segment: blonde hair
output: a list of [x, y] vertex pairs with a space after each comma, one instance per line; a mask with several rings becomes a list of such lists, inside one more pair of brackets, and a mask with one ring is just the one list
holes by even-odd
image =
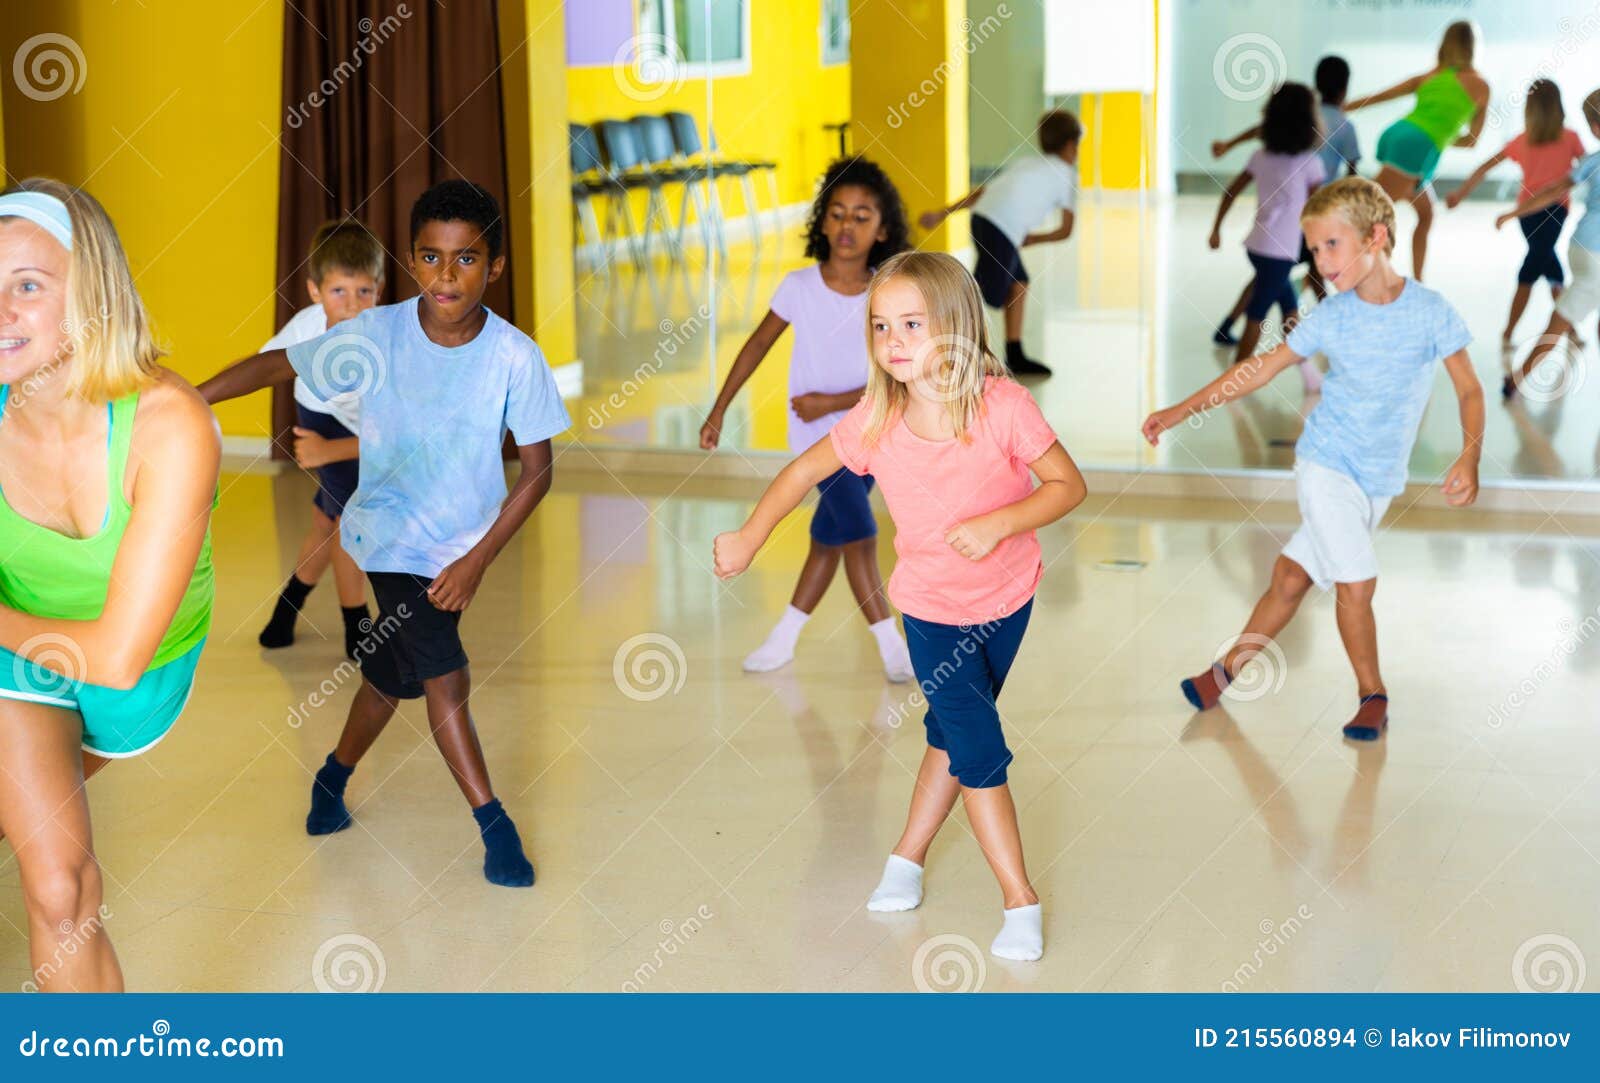
[[1316, 190], [1307, 200], [1300, 217], [1301, 222], [1337, 214], [1341, 216], [1365, 238], [1370, 237], [1374, 228], [1381, 223], [1387, 230], [1386, 252], [1393, 253], [1396, 222], [1395, 208], [1390, 198], [1376, 182], [1367, 178], [1352, 176], [1335, 181]]
[[1543, 145], [1555, 142], [1560, 139], [1565, 119], [1565, 114], [1559, 89], [1553, 81], [1541, 78], [1531, 82], [1527, 92], [1525, 104], [1525, 129], [1529, 145]]
[[327, 221], [317, 230], [312, 240], [308, 262], [308, 277], [319, 285], [331, 271], [368, 275], [381, 285], [385, 276], [385, 252], [380, 242], [361, 222], [351, 219]]
[[1478, 33], [1474, 23], [1466, 20], [1459, 20], [1446, 27], [1438, 49], [1437, 59], [1439, 67], [1458, 68], [1470, 68], [1473, 63]]
[[[916, 287], [923, 299], [930, 346], [938, 352], [930, 369], [933, 393], [945, 403], [957, 440], [970, 440], [969, 431], [982, 411], [985, 383], [989, 376], [1009, 377], [1009, 371], [990, 349], [981, 298], [976, 282], [962, 263], [946, 253], [911, 250], [892, 256], [878, 268], [869, 284], [867, 338], [869, 357], [874, 351], [871, 309], [873, 295], [890, 280], [901, 279]], [[891, 419], [902, 413], [911, 395], [906, 385], [893, 377], [875, 359], [870, 366], [865, 397], [871, 407], [863, 435], [869, 443], [875, 442]]]
[[1582, 109], [1585, 119], [1591, 126], [1600, 128], [1600, 89], [1596, 89], [1585, 98]]
[[151, 322], [139, 296], [114, 225], [101, 204], [86, 192], [48, 178], [30, 177], [8, 187], [5, 192], [30, 191], [54, 197], [67, 207], [73, 231], [68, 267], [66, 315], [61, 328], [64, 337], [57, 359], [71, 361], [68, 388], [70, 395], [92, 402], [112, 402], [154, 384], [164, 351], [156, 344]]

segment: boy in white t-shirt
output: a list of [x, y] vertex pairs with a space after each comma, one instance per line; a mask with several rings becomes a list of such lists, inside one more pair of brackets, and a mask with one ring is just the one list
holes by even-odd
[[[298, 376], [294, 382], [297, 422], [294, 429], [296, 459], [303, 468], [316, 470], [320, 485], [314, 499], [313, 521], [301, 543], [294, 570], [281, 592], [269, 622], [257, 638], [261, 646], [271, 649], [293, 644], [297, 617], [310, 591], [332, 563], [343, 618], [345, 655], [353, 660], [357, 643], [371, 626], [362, 572], [340, 545], [339, 520], [358, 483], [359, 404], [351, 395], [322, 400]], [[290, 347], [319, 337], [330, 328], [375, 306], [383, 287], [385, 253], [380, 243], [360, 222], [330, 221], [318, 228], [311, 245], [306, 286], [312, 304], [300, 310], [262, 348], [262, 352]]]
[[[1024, 156], [1004, 166], [995, 176], [949, 207], [923, 214], [918, 223], [931, 231], [957, 210], [972, 208], [971, 229], [977, 257], [973, 272], [986, 305], [1004, 310], [1007, 365], [1013, 374], [1047, 376], [1052, 372], [1047, 366], [1024, 356], [1021, 342], [1024, 308], [1029, 277], [1020, 255], [1021, 247], [1067, 239], [1072, 234], [1078, 183], [1075, 165], [1082, 131], [1080, 122], [1072, 112], [1057, 110], [1046, 114], [1037, 125], [1041, 156]], [[1062, 211], [1060, 226], [1047, 232], [1031, 232], [1056, 208]]]

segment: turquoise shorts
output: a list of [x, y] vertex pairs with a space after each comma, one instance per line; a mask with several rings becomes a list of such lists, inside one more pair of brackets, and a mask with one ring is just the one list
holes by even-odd
[[1379, 162], [1418, 179], [1419, 189], [1431, 182], [1442, 152], [1430, 136], [1414, 123], [1404, 118], [1389, 125], [1380, 135], [1376, 150]]
[[188, 652], [146, 673], [132, 689], [121, 690], [77, 682], [0, 648], [0, 698], [38, 703], [77, 712], [83, 718], [82, 749], [103, 758], [126, 758], [145, 752], [165, 736], [180, 715], [192, 691], [198, 662], [204, 645], [203, 640]]

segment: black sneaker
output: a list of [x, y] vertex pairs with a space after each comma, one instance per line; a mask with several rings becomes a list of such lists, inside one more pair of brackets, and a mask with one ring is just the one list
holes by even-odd
[[1501, 388], [1501, 392], [1503, 401], [1509, 402], [1513, 399], [1517, 392], [1516, 384], [1514, 379], [1511, 375], [1507, 375], [1503, 380]]
[[1052, 376], [1052, 371], [1048, 366], [1028, 358], [1023, 357], [1008, 363], [1013, 376]]
[[1218, 326], [1212, 337], [1212, 343], [1221, 346], [1236, 346], [1239, 340], [1232, 333], [1228, 324], [1223, 324]]

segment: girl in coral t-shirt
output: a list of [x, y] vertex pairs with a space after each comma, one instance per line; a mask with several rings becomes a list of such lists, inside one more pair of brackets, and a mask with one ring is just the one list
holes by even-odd
[[1002, 958], [1033, 961], [1043, 954], [1042, 918], [1038, 898], [1028, 879], [1006, 770], [1011, 758], [995, 702], [1020, 645], [1043, 568], [1036, 530], [1070, 513], [1087, 495], [1082, 476], [1031, 398], [989, 349], [978, 287], [963, 265], [946, 254], [911, 251], [886, 260], [869, 285], [869, 336], [873, 361], [865, 395], [828, 434], [782, 471], [740, 529], [716, 537], [714, 548], [717, 575], [727, 579], [744, 571], [779, 522], [817, 482], [842, 468], [877, 478], [896, 528], [897, 563], [888, 585], [889, 597], [902, 612], [911, 661], [927, 704], [927, 748], [915, 785], [906, 827], [867, 906], [873, 911], [905, 911], [921, 904], [923, 865], [931, 842], [960, 795], [973, 830], [1003, 892], [1004, 921], [990, 951]]

